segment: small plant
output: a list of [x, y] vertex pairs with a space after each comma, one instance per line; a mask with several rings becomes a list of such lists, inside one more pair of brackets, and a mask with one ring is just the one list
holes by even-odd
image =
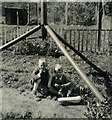
[[22, 41], [16, 45], [13, 52], [14, 52], [14, 54], [28, 55], [33, 54], [37, 54], [38, 50], [38, 46], [32, 45], [34, 44], [28, 41], [24, 40]]
[[89, 118], [107, 118], [111, 119], [112, 115], [112, 109], [111, 111], [112, 103], [111, 104], [110, 100], [105, 101], [101, 103], [96, 102], [94, 99], [91, 99], [91, 102], [90, 100], [88, 101], [87, 110], [86, 116]]
[[31, 119], [32, 117], [32, 113], [30, 112], [26, 112], [25, 115], [22, 115], [18, 113], [9, 112], [8, 111], [6, 115], [3, 115], [2, 113], [2, 119], [14, 119], [18, 118], [25, 119]]

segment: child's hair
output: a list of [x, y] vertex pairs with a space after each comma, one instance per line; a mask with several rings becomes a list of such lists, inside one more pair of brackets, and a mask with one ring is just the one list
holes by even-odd
[[54, 71], [57, 72], [58, 71], [63, 72], [62, 65], [58, 64], [56, 64], [54, 68]]
[[40, 58], [38, 63], [39, 67], [43, 64], [44, 64], [46, 68], [47, 65], [47, 62], [45, 58]]

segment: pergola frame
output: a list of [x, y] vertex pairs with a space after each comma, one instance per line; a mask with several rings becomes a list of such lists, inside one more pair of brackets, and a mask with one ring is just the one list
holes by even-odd
[[90, 89], [95, 95], [99, 100], [101, 102], [105, 101], [105, 99], [98, 90], [92, 83], [91, 80], [89, 80], [87, 76], [80, 68], [76, 63], [74, 60], [69, 54], [62, 44], [61, 39], [60, 40], [58, 36], [57, 38], [57, 34], [54, 32], [53, 31], [47, 24], [47, 2], [44, 0], [42, 0], [41, 3], [41, 25], [39, 25], [29, 31], [18, 37], [10, 42], [9, 42], [4, 45], [0, 47], [0, 51], [2, 51], [15, 44], [20, 41], [24, 39], [35, 32], [41, 29], [42, 31], [42, 39], [45, 40], [47, 35], [47, 31], [53, 39], [56, 44], [60, 49], [63, 53], [74, 68], [80, 76], [86, 83]]

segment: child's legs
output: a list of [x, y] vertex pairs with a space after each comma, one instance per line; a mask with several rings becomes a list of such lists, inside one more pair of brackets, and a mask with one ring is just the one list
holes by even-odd
[[34, 82], [33, 89], [34, 90], [32, 90], [35, 95], [37, 91], [37, 89], [39, 86], [41, 80], [40, 79], [36, 82]]
[[48, 88], [47, 87], [43, 87], [42, 90], [42, 94], [47, 95], [48, 95]]
[[71, 93], [74, 87], [74, 82], [70, 82], [67, 86], [62, 89], [63, 95], [68, 97]]
[[52, 96], [59, 96], [58, 93], [59, 92], [55, 89], [51, 87], [49, 89], [49, 94]]

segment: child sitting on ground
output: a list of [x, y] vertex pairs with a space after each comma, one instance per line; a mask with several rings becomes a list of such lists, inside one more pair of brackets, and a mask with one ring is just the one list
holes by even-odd
[[53, 96], [62, 97], [66, 97], [70, 96], [71, 93], [74, 86], [74, 83], [68, 80], [66, 76], [63, 74], [63, 70], [61, 65], [60, 64], [56, 64], [54, 70], [54, 74], [51, 79], [49, 83], [49, 91], [52, 97]]
[[40, 58], [42, 59], [39, 59], [38, 65], [34, 70], [32, 76], [31, 85], [32, 83], [33, 88], [32, 92], [34, 92], [32, 93], [38, 96], [37, 92], [37, 90], [39, 94], [40, 92], [43, 96], [47, 96], [48, 94], [48, 87], [49, 73], [48, 69], [46, 68], [47, 66], [46, 60], [44, 58]]

